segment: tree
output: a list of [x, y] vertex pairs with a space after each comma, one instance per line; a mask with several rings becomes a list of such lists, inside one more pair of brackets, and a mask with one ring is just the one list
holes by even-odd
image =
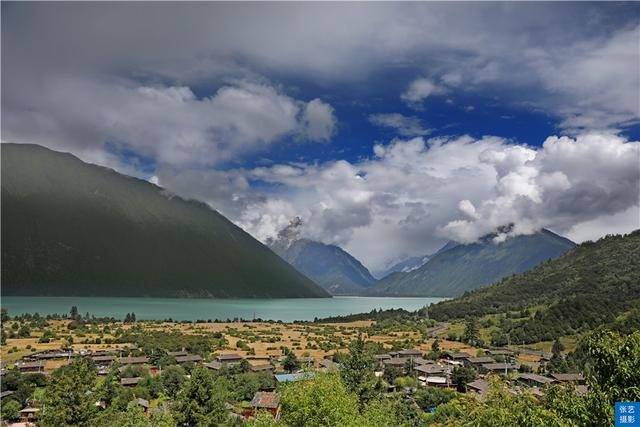
[[297, 370], [300, 368], [300, 364], [295, 354], [291, 351], [289, 351], [286, 355], [286, 356], [283, 362], [283, 368], [288, 372], [292, 372]]
[[433, 342], [431, 346], [431, 350], [435, 353], [440, 353], [441, 351], [439, 338], [436, 338]]
[[358, 398], [353, 394], [348, 392], [339, 375], [335, 373], [327, 374], [319, 373], [311, 380], [293, 382], [285, 386], [281, 394], [282, 416], [282, 424], [290, 426], [351, 426], [356, 424], [359, 417], [358, 408]]
[[383, 377], [385, 381], [390, 384], [394, 384], [396, 378], [397, 378], [402, 375], [402, 372], [400, 368], [390, 365], [385, 365], [383, 373]]
[[433, 387], [427, 387], [425, 388], [420, 388], [415, 392], [414, 397], [415, 401], [424, 411], [434, 407], [447, 403], [458, 395], [455, 391], [443, 388]]
[[365, 344], [360, 335], [357, 339], [352, 341], [349, 346], [349, 353], [342, 363], [340, 371], [341, 377], [348, 392], [355, 393], [361, 406], [363, 405], [373, 397], [375, 385], [377, 381], [373, 372], [375, 367], [375, 361], [372, 355], [365, 350]]
[[96, 389], [96, 400], [102, 400], [109, 406], [111, 406], [113, 402], [119, 395], [122, 391], [123, 387], [120, 383], [120, 378], [118, 366], [113, 366]]
[[178, 394], [175, 409], [177, 421], [182, 425], [197, 426], [206, 426], [224, 424], [227, 420], [227, 415], [225, 404], [227, 393], [227, 385], [222, 377], [214, 378], [208, 369], [198, 365], [191, 373], [191, 378], [187, 381], [182, 389]]
[[2, 420], [8, 421], [12, 421], [18, 419], [19, 413], [21, 406], [16, 400], [10, 399], [12, 400], [3, 401], [2, 406], [0, 412]]
[[471, 368], [461, 367], [455, 367], [452, 372], [451, 379], [453, 384], [457, 386], [458, 391], [462, 392], [466, 392], [466, 388], [467, 384], [473, 381], [476, 377], [476, 373], [475, 369]]
[[178, 393], [181, 387], [185, 380], [185, 372], [183, 368], [179, 366], [169, 366], [163, 370], [160, 379], [164, 390], [167, 395], [171, 397], [175, 397]]
[[52, 374], [50, 383], [46, 388], [46, 397], [40, 417], [40, 424], [44, 426], [77, 425], [86, 425], [96, 412], [95, 401], [92, 391], [96, 381], [96, 372], [95, 367], [89, 359], [81, 358], [68, 365], [60, 368]]
[[70, 310], [70, 316], [69, 316], [71, 320], [78, 320], [79, 316], [78, 310], [77, 306], [72, 306]]
[[468, 317], [465, 323], [465, 327], [463, 335], [463, 341], [471, 345], [476, 345], [479, 340], [478, 335], [479, 337], [479, 332], [476, 317]]

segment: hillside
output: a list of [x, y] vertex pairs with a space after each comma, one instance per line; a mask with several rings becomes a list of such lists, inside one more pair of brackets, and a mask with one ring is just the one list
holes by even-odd
[[376, 280], [367, 269], [356, 259], [338, 246], [325, 244], [307, 239], [302, 238], [291, 241], [287, 241], [280, 239], [270, 245], [271, 249], [296, 268], [333, 295], [356, 295], [375, 284]]
[[595, 242], [583, 243], [556, 260], [545, 262], [526, 273], [504, 279], [497, 284], [468, 293], [457, 299], [439, 303], [430, 307], [430, 316], [439, 320], [445, 320], [497, 313], [506, 313], [529, 309], [531, 315], [527, 314], [521, 319], [502, 327], [505, 332], [509, 332], [512, 342], [534, 342], [571, 334], [607, 323], [626, 319], [617, 317], [624, 312], [634, 309], [640, 309], [640, 230], [624, 236], [608, 236]]
[[494, 243], [492, 236], [487, 236], [476, 243], [463, 245], [447, 244], [444, 250], [439, 251], [423, 266], [410, 272], [395, 274], [393, 278], [386, 277], [368, 293], [372, 295], [397, 296], [418, 296], [451, 297], [460, 295], [465, 292], [494, 282], [508, 276], [526, 271], [546, 260], [556, 258], [575, 246], [572, 242], [547, 230], [533, 234], [517, 236], [500, 243]]
[[2, 295], [204, 297], [326, 297], [327, 293], [249, 235], [203, 203], [183, 200], [148, 182], [119, 174], [112, 170], [85, 163], [73, 156], [33, 145], [1, 144], [2, 257]]
[[386, 268], [375, 272], [375, 276], [381, 279], [388, 277], [391, 274], [397, 272], [409, 272], [414, 270], [420, 267], [426, 263], [433, 255], [421, 255], [423, 256], [418, 256], [406, 258], [392, 264]]

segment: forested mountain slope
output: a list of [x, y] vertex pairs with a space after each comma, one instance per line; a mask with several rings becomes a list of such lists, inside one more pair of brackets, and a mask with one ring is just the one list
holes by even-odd
[[622, 313], [635, 309], [640, 309], [640, 229], [623, 236], [617, 235], [607, 236], [595, 242], [585, 242], [556, 260], [548, 261], [523, 274], [503, 279], [497, 284], [467, 293], [456, 299], [439, 303], [429, 308], [430, 317], [441, 320], [498, 313], [506, 313], [529, 309], [531, 315], [518, 322], [517, 328], [513, 328], [512, 339], [533, 342], [571, 334], [582, 329], [589, 329], [614, 320]]
[[490, 284], [510, 275], [527, 271], [542, 262], [558, 257], [576, 245], [572, 242], [547, 230], [543, 230], [535, 234], [517, 236], [500, 243], [494, 243], [493, 236], [489, 235], [474, 244], [448, 244], [421, 267], [410, 272], [397, 274], [392, 277], [383, 278], [368, 294], [374, 295], [399, 296], [423, 296], [446, 297], [458, 296], [467, 291]]
[[148, 182], [123, 175], [109, 169], [85, 163], [70, 154], [60, 153], [35, 145], [1, 144], [2, 250], [2, 295], [206, 297], [325, 297], [327, 293], [251, 236], [203, 203], [181, 199]]

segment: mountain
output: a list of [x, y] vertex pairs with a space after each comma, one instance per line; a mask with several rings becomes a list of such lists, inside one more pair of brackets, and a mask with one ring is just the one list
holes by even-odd
[[89, 296], [214, 297], [327, 297], [327, 293], [259, 242], [204, 203], [184, 200], [146, 181], [126, 176], [109, 169], [85, 163], [73, 156], [34, 145], [1, 144], [2, 295]]
[[640, 327], [640, 229], [627, 235], [607, 236], [595, 242], [585, 242], [555, 260], [544, 262], [525, 273], [507, 278], [493, 285], [467, 293], [456, 299], [439, 303], [428, 308], [430, 316], [439, 320], [459, 319], [497, 313], [509, 314], [509, 321], [500, 323], [503, 333], [508, 334], [512, 342], [536, 342], [590, 330], [604, 324], [610, 323], [614, 328], [626, 331]]
[[526, 271], [544, 261], [558, 257], [576, 245], [570, 241], [547, 230], [543, 230], [538, 233], [513, 237], [499, 243], [495, 243], [492, 235], [487, 236], [472, 244], [461, 244], [449, 243], [420, 268], [407, 273], [396, 274], [393, 278], [385, 278], [367, 293], [371, 295], [400, 296], [426, 296], [453, 297], [473, 289], [496, 282], [504, 277]]
[[376, 280], [362, 263], [338, 246], [330, 245], [299, 237], [299, 229], [302, 225], [300, 218], [296, 218], [286, 228], [279, 232], [278, 238], [267, 242], [270, 248], [297, 269], [313, 280], [333, 295], [357, 295], [375, 284]]
[[400, 261], [395, 263], [388, 267], [375, 273], [375, 276], [379, 278], [384, 278], [395, 272], [409, 272], [414, 270], [420, 267], [426, 263], [430, 259], [431, 255], [425, 255], [419, 256], [406, 258]]

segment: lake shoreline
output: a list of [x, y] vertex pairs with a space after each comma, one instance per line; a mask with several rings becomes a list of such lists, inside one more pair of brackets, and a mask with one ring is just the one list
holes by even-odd
[[88, 313], [97, 317], [111, 317], [122, 319], [129, 313], [135, 313], [138, 319], [161, 321], [170, 319], [174, 321], [230, 321], [235, 319], [291, 322], [298, 321], [312, 321], [316, 319], [367, 313], [373, 310], [401, 309], [413, 311], [438, 302], [446, 298], [410, 297], [363, 297], [335, 296], [331, 298], [281, 298], [277, 299], [249, 298], [210, 299], [120, 297], [31, 297], [3, 296], [0, 302], [0, 307], [6, 308], [11, 316], [23, 314], [64, 315], [75, 305], [81, 314]]

